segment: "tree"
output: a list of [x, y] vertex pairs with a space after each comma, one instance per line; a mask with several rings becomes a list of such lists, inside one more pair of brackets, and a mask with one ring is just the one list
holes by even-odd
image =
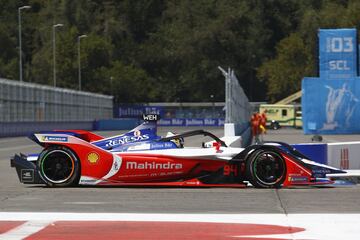
[[[77, 89], [78, 76], [77, 49], [77, 37], [82, 34], [87, 34], [88, 38], [82, 40], [81, 47], [83, 90], [115, 95], [115, 100], [127, 102], [142, 101], [210, 101], [210, 95], [214, 95], [214, 101], [224, 101], [224, 79], [217, 66], [235, 68], [239, 81], [251, 101], [276, 100], [299, 90], [302, 77], [316, 75], [317, 39], [317, 28], [352, 27], [360, 27], [360, 2], [355, 0], [309, 0], [305, 1], [293, 0], [199, 0], [195, 1], [187, 0], [125, 0], [121, 1], [109, 0], [61, 0], [57, 1], [37, 0], [10, 1], [0, 0], [0, 75], [5, 78], [18, 79], [18, 50], [17, 7], [30, 4], [32, 8], [23, 13], [23, 60], [24, 80], [33, 82], [52, 85], [52, 24], [63, 23], [64, 27], [57, 30], [57, 77], [59, 86]], [[137, 91], [136, 96], [129, 94], [130, 90]], [[129, 91], [124, 91], [123, 85], [129, 86]]]
[[260, 79], [267, 79], [268, 91], [269, 100], [272, 102], [285, 97], [294, 92], [298, 91], [301, 87], [301, 79], [305, 76], [309, 76], [312, 72], [312, 65], [308, 62], [313, 63], [311, 60], [313, 56], [300, 37], [296, 32], [280, 42], [277, 47], [277, 55], [275, 59], [269, 61], [259, 68], [258, 75]]

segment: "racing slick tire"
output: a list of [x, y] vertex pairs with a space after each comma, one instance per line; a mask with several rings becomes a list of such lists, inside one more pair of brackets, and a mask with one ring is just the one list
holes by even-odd
[[283, 158], [280, 153], [272, 150], [263, 150], [259, 149], [252, 153], [246, 163], [246, 174], [247, 178], [252, 185], [257, 188], [280, 188], [286, 177], [286, 164]]
[[80, 175], [80, 162], [77, 156], [68, 148], [60, 146], [52, 146], [42, 151], [37, 162], [37, 166], [39, 174], [46, 184], [51, 187], [67, 187], [76, 185], [79, 181]]

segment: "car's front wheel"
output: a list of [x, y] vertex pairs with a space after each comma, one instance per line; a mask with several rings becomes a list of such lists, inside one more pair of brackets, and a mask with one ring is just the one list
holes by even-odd
[[72, 186], [77, 184], [79, 180], [80, 170], [80, 165], [79, 160], [73, 152], [69, 149], [65, 147], [57, 146], [55, 147], [50, 147], [46, 149], [41, 153], [37, 162], [38, 171], [41, 177], [48, 186], [55, 187], [65, 187]]
[[259, 149], [261, 150], [257, 150], [252, 154], [250, 156], [246, 163], [246, 172], [247, 178], [251, 184], [255, 187], [260, 188], [277, 188], [281, 187], [281, 184], [285, 181], [286, 173], [286, 165], [285, 161], [281, 155], [281, 154], [275, 151], [269, 150], [263, 150]]

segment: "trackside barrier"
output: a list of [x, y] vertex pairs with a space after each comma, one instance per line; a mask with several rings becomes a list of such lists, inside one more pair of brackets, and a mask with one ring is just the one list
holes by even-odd
[[107, 119], [113, 117], [113, 97], [111, 96], [55, 87], [50, 86], [4, 79], [0, 78], [0, 125], [4, 122], [59, 122], [92, 121], [95, 119]]
[[328, 150], [328, 145], [325, 143], [305, 143], [303, 144], [293, 144], [292, 146], [309, 158], [314, 161], [323, 164], [327, 164], [328, 162]]
[[94, 121], [94, 130], [129, 130], [134, 128], [143, 122], [138, 119], [108, 119], [106, 120], [98, 120]]
[[334, 167], [345, 170], [350, 169], [360, 169], [360, 141], [358, 142], [348, 142], [330, 143], [312, 144], [314, 143], [294, 144], [292, 145], [299, 151], [310, 158], [311, 160]]
[[224, 124], [224, 119], [212, 118], [176, 118], [168, 119], [164, 118], [159, 120], [158, 123], [159, 126], [223, 126]]
[[360, 183], [360, 160], [359, 156], [360, 152], [360, 142], [342, 142], [340, 143], [330, 143], [314, 144], [310, 143], [308, 144], [296, 144], [292, 145], [299, 151], [312, 160], [319, 163], [328, 165], [336, 168], [341, 169], [346, 171], [346, 173], [340, 174], [330, 174], [327, 176], [339, 181], [338, 184], [343, 185], [348, 183], [352, 184], [356, 183]]
[[0, 123], [0, 137], [4, 137], [23, 136], [28, 135], [35, 132], [46, 131], [65, 129], [72, 129], [93, 130], [93, 121], [79, 121], [77, 122], [10, 122]]
[[[252, 139], [251, 128], [250, 128], [248, 123], [245, 123], [242, 125], [230, 123], [225, 123], [224, 126], [224, 136], [227, 137], [238, 137], [241, 144], [241, 147], [245, 147], [250, 145]], [[237, 133], [240, 133], [240, 135], [237, 135]]]
[[328, 143], [328, 165], [338, 168], [343, 169], [360, 169], [360, 142], [342, 142], [340, 143]]
[[0, 137], [4, 137], [25, 136], [35, 132], [45, 131], [60, 130], [70, 130], [74, 129], [87, 130], [128, 130], [134, 128], [140, 124], [140, 120], [136, 119], [111, 119], [109, 120], [83, 121], [69, 122], [10, 122], [0, 123]]
[[225, 107], [226, 111], [224, 133], [225, 136], [241, 136], [242, 144], [243, 147], [248, 146], [251, 142], [251, 134], [250, 123], [249, 123], [252, 110], [251, 106], [248, 99], [239, 83], [239, 82], [233, 70], [228, 67], [228, 71], [226, 71], [220, 67], [217, 68], [221, 71], [225, 78]]

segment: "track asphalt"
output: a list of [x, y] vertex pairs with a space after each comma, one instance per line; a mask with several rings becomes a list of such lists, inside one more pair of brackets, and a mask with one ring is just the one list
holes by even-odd
[[[189, 217], [188, 221], [203, 222], [215, 218], [218, 225], [213, 228], [228, 229], [221, 224], [228, 218], [228, 223], [238, 223], [238, 230], [218, 237], [204, 226], [197, 226], [204, 231], [208, 231], [209, 236], [192, 234], [169, 238], [155, 232], [151, 234], [140, 237], [134, 233], [125, 233], [129, 238], [117, 238], [120, 239], [195, 239], [192, 237], [211, 239], [226, 239], [230, 236], [237, 236], [237, 239], [251, 239], [256, 235], [262, 239], [269, 239], [277, 237], [281, 239], [340, 239], [340, 237], [329, 238], [321, 229], [321, 220], [324, 227], [330, 228], [336, 223], [340, 232], [350, 240], [354, 235], [360, 236], [360, 231], [352, 228], [354, 221], [358, 223], [360, 219], [360, 185], [333, 188], [325, 187], [307, 187], [292, 189], [255, 189], [251, 188], [239, 189], [205, 188], [201, 189], [191, 188], [157, 188], [83, 187], [54, 189], [41, 186], [24, 185], [19, 183], [15, 170], [10, 167], [9, 158], [16, 153], [28, 153], [37, 152], [42, 150], [25, 137], [0, 139], [0, 239], [21, 239], [32, 235], [28, 239], [45, 239], [51, 237], [58, 239], [63, 230], [80, 223], [78, 230], [82, 225], [83, 218], [71, 218], [72, 214], [79, 216], [83, 214], [116, 214], [109, 219], [133, 229], [149, 229], [141, 218], [158, 222], [174, 222], [171, 216], [176, 217], [180, 222], [184, 220], [183, 214]], [[273, 140], [291, 143], [311, 142], [311, 136], [302, 134], [302, 130], [288, 129], [283, 129], [276, 131], [269, 131], [264, 140]], [[360, 140], [360, 135], [330, 135], [322, 137], [324, 142], [348, 141], [355, 141]], [[189, 233], [195, 230], [185, 226], [173, 225], [169, 226], [165, 224], [158, 227], [175, 233], [181, 229], [189, 229]], [[262, 226], [249, 226], [260, 230], [244, 235], [238, 233], [245, 226], [240, 224], [258, 224]], [[223, 136], [223, 128], [207, 128], [218, 136]], [[119, 226], [104, 222], [103, 229], [118, 229]], [[105, 216], [94, 217], [95, 224], [83, 228], [88, 229], [96, 226], [96, 222]], [[199, 141], [191, 139], [186, 143], [191, 145], [202, 144]], [[159, 135], [165, 135], [169, 128], [159, 128]], [[45, 221], [46, 217], [37, 214], [47, 214], [51, 212], [53, 217]], [[176, 128], [176, 132], [191, 130], [196, 128]], [[131, 220], [134, 214], [146, 214], [140, 218]], [[140, 225], [126, 225], [128, 219]], [[273, 223], [276, 227], [268, 229], [264, 225]], [[282, 227], [290, 227], [295, 231], [288, 230], [284, 233]], [[70, 214], [70, 218], [60, 218], [64, 213]], [[101, 134], [108, 136], [115, 132], [102, 132]], [[313, 228], [305, 222], [315, 221]], [[349, 236], [343, 234], [348, 227]], [[314, 226], [318, 226], [319, 231], [315, 233]], [[83, 239], [80, 229], [78, 239]], [[75, 221], [74, 225], [68, 224], [71, 220]], [[86, 239], [93, 239], [88, 234]], [[252, 221], [244, 221], [247, 217]], [[120, 231], [115, 234], [125, 234]], [[329, 229], [330, 233], [336, 229]], [[340, 218], [342, 223], [337, 223]], [[281, 236], [275, 234], [286, 234]]]

